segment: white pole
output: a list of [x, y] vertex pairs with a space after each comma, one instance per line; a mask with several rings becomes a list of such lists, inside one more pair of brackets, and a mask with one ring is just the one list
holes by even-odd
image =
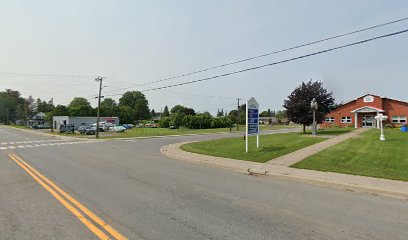
[[257, 134], [257, 148], [259, 148], [259, 134]]
[[259, 148], [259, 105], [258, 107], [258, 112], [257, 116], [258, 114], [257, 121], [258, 121], [257, 124], [257, 148]]
[[246, 153], [248, 153], [248, 134], [245, 134], [246, 138], [245, 142], [246, 141], [245, 143]]
[[380, 140], [383, 141], [385, 140], [385, 137], [383, 133], [383, 120], [384, 119], [380, 118], [380, 123], [381, 131]]
[[245, 138], [245, 142], [246, 140], [245, 144], [246, 154], [248, 151], [248, 102], [246, 102], [246, 127]]

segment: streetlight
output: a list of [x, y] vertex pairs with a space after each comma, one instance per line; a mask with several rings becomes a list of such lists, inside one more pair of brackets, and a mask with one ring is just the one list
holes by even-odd
[[385, 140], [385, 137], [383, 133], [383, 121], [387, 120], [388, 118], [388, 116], [386, 116], [381, 113], [379, 113], [376, 117], [375, 115], [375, 119], [378, 120], [379, 120], [380, 124], [381, 133], [380, 136], [380, 140], [383, 141]]
[[315, 98], [313, 98], [311, 102], [311, 108], [313, 112], [313, 120], [312, 131], [312, 135], [317, 135], [317, 130], [316, 117], [315, 117], [317, 109], [318, 109], [318, 103], [317, 103]]

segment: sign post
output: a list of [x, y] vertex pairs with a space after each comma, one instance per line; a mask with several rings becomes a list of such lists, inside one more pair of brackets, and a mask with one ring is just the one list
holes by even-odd
[[246, 140], [245, 147], [247, 153], [248, 151], [248, 137], [251, 135], [256, 135], [257, 137], [257, 148], [259, 148], [259, 105], [256, 100], [252, 97], [246, 104], [246, 133], [245, 142]]

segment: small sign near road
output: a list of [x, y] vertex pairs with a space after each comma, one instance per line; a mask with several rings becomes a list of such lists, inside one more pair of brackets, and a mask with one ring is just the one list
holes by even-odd
[[259, 105], [256, 100], [252, 97], [251, 99], [247, 101], [246, 108], [246, 152], [248, 152], [248, 136], [251, 135], [256, 135], [257, 137], [257, 148], [259, 148]]

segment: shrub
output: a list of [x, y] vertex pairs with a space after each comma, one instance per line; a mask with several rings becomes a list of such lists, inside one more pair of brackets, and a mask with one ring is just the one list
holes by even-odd
[[170, 123], [171, 119], [170, 117], [162, 117], [159, 121], [159, 127], [164, 128], [168, 128], [170, 127]]

